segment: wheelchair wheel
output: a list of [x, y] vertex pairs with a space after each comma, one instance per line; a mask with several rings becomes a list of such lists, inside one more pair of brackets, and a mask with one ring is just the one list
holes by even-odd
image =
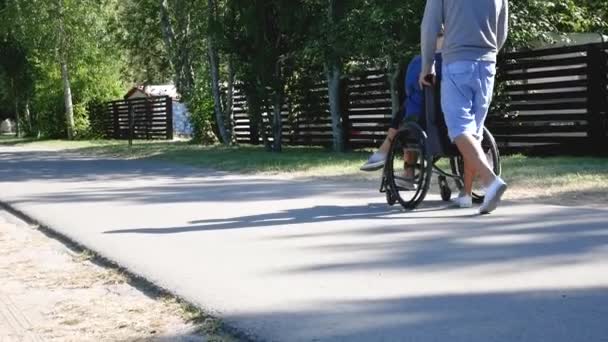
[[[497, 176], [501, 174], [501, 164], [499, 151], [494, 138], [491, 134], [488, 129], [484, 127], [483, 139], [482, 144], [482, 148], [486, 156], [487, 161], [489, 165]], [[451, 158], [450, 162], [452, 171], [454, 174], [462, 177], [464, 174], [464, 162], [462, 156]], [[474, 184], [472, 196], [475, 203], [482, 203], [485, 197], [485, 191], [482, 186], [475, 182]], [[463, 183], [457, 181], [456, 183], [461, 191], [463, 187]]]
[[[416, 123], [408, 123], [398, 132], [391, 145], [384, 171], [388, 187], [387, 191], [406, 209], [411, 210], [416, 208], [425, 197], [428, 191], [432, 174], [432, 161], [426, 152], [426, 143], [427, 137], [425, 132]], [[404, 156], [406, 152], [414, 153], [415, 161], [408, 165]]]
[[439, 176], [438, 179], [441, 197], [444, 202], [449, 202], [451, 199], [452, 192], [447, 181], [447, 178], [444, 176]]
[[387, 203], [389, 206], [393, 206], [396, 204], [397, 200], [390, 189], [387, 189], [385, 195], [386, 193], [386, 199]]

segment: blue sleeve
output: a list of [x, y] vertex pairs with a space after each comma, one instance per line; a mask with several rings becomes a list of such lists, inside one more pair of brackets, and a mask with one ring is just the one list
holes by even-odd
[[419, 55], [414, 57], [408, 66], [406, 74], [405, 85], [406, 96], [412, 96], [415, 92], [420, 91], [419, 82], [419, 76], [421, 72], [422, 68], [422, 60]]

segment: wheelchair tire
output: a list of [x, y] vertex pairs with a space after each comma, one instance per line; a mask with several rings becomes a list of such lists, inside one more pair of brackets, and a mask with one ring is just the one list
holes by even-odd
[[[487, 128], [484, 127], [484, 134], [482, 143], [482, 147], [487, 159], [496, 175], [500, 175], [502, 171], [500, 154], [494, 138]], [[464, 173], [464, 163], [461, 155], [450, 159], [450, 163], [453, 174], [463, 177]], [[472, 197], [475, 203], [482, 203], [485, 197], [483, 190], [479, 190], [473, 189]], [[463, 183], [457, 181], [456, 184], [461, 191], [463, 187]]]
[[386, 192], [386, 199], [387, 203], [389, 206], [393, 206], [396, 204], [397, 200], [393, 194], [392, 193], [390, 189], [387, 189]]
[[447, 181], [447, 178], [444, 176], [439, 176], [438, 179], [441, 197], [444, 202], [448, 202], [451, 200], [452, 192]]
[[[387, 190], [400, 204], [405, 210], [414, 210], [424, 199], [429, 189], [432, 173], [432, 159], [427, 153], [426, 140], [427, 142], [427, 135], [417, 123], [408, 123], [402, 128], [401, 128], [393, 140], [386, 161], [384, 172], [388, 188]], [[414, 185], [415, 189], [406, 189], [397, 184], [406, 179], [403, 174], [405, 170], [405, 162], [403, 158], [405, 150], [413, 151], [417, 152], [417, 158], [412, 181]]]

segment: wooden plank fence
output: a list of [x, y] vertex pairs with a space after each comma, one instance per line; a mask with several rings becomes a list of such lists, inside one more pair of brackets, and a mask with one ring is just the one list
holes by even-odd
[[502, 145], [511, 147], [517, 146], [552, 145], [556, 148], [571, 146], [583, 147], [593, 154], [598, 154], [607, 152], [608, 70], [608, 44], [591, 44], [585, 45], [511, 53], [501, 56], [498, 81], [502, 86], [507, 103], [508, 113], [491, 113], [488, 120], [488, 126]]
[[[341, 81], [341, 85], [343, 114], [341, 119], [345, 132], [345, 143], [351, 148], [375, 146], [383, 140], [392, 117], [392, 104], [387, 77], [382, 70], [376, 70], [349, 76]], [[327, 82], [319, 82], [302, 94], [287, 97], [282, 113], [284, 143], [288, 145], [319, 146], [332, 146], [332, 126], [329, 105]], [[247, 109], [246, 96], [237, 89], [234, 100], [234, 113], [236, 140], [241, 143], [259, 143], [257, 134], [251, 131], [257, 129], [251, 122]], [[272, 113], [262, 113], [263, 121], [269, 121]]]
[[[585, 146], [592, 153], [605, 153], [608, 145], [608, 44], [591, 44], [585, 45], [511, 53], [500, 56], [498, 81], [503, 92], [498, 97], [507, 100], [507, 112], [493, 113], [489, 115], [487, 124], [503, 147], [551, 146], [558, 150], [567, 146]], [[392, 104], [386, 72], [382, 70], [372, 70], [345, 78], [342, 83], [343, 126], [345, 130], [346, 142], [350, 148], [377, 147], [384, 138], [392, 116]], [[332, 137], [326, 82], [321, 81], [308, 90], [308, 95], [289, 96], [282, 111], [284, 142], [289, 145], [331, 145]], [[246, 97], [237, 90], [234, 103], [236, 141], [244, 143], [258, 143], [259, 138], [250, 122], [247, 112]], [[264, 121], [270, 117], [264, 113]]]
[[138, 98], [126, 100], [121, 100], [108, 102], [89, 108], [89, 114], [98, 120], [98, 124], [103, 132], [106, 138], [117, 139], [135, 139], [158, 140], [164, 139], [173, 140], [173, 106], [172, 99], [167, 96], [158, 97]]

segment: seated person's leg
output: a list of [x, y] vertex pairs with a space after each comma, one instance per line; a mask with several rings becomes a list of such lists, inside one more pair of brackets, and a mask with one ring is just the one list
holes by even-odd
[[380, 147], [375, 153], [371, 155], [367, 162], [359, 169], [362, 171], [375, 171], [380, 169], [384, 167], [386, 160], [390, 147], [392, 141], [396, 135], [403, 119], [402, 115], [395, 115], [392, 120], [391, 124], [386, 137], [383, 143]]

